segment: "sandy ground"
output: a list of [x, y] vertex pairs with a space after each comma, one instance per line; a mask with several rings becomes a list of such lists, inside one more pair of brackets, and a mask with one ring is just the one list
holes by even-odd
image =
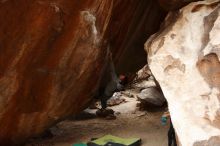
[[[131, 98], [124, 96], [127, 102], [116, 106], [111, 107], [117, 114], [117, 120], [109, 120], [98, 118], [91, 114], [83, 114], [77, 119], [70, 119], [62, 122], [58, 124], [54, 127], [50, 129], [54, 135], [52, 138], [40, 139], [34, 139], [30, 140], [26, 146], [71, 146], [75, 143], [84, 142], [88, 142], [92, 138], [96, 138], [101, 137], [107, 134], [111, 134], [119, 137], [128, 138], [137, 137], [142, 139], [142, 146], [167, 146], [167, 136], [168, 126], [162, 126], [160, 122], [160, 118], [163, 113], [163, 109], [156, 110], [152, 111], [139, 111], [136, 106], [138, 102], [135, 97]], [[93, 113], [96, 111], [94, 110], [86, 110], [86, 112]]]

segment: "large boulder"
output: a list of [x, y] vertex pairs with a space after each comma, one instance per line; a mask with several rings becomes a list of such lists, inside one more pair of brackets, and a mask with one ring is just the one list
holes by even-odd
[[[105, 68], [107, 47], [111, 49], [113, 53], [113, 58], [120, 72], [125, 72], [133, 67], [135, 69], [140, 62], [145, 63], [142, 46], [144, 40], [158, 29], [159, 25], [165, 14], [154, 0], [86, 0], [0, 0], [0, 19], [1, 23], [0, 28], [0, 146], [7, 146], [14, 145], [22, 142], [28, 137], [40, 134], [46, 129], [60, 120], [70, 115], [74, 115], [86, 108], [91, 99], [94, 95], [99, 85], [99, 80], [102, 75], [101, 73]], [[125, 64], [127, 59], [134, 64], [131, 66]], [[138, 56], [141, 60], [133, 62]], [[137, 55], [142, 54], [142, 58]], [[134, 53], [139, 52], [135, 56]]]
[[172, 121], [181, 146], [215, 146], [220, 145], [220, 65], [220, 6], [219, 8], [220, 1], [209, 0], [192, 3], [178, 11], [169, 13], [160, 31], [152, 36], [145, 44], [145, 48], [148, 53], [148, 60], [151, 71], [159, 83], [168, 102]]

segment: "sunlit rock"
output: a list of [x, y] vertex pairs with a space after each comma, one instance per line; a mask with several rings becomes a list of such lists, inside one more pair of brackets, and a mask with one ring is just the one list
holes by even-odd
[[150, 68], [157, 81], [158, 81], [169, 104], [169, 108], [178, 139], [182, 146], [215, 146], [220, 145], [220, 82], [220, 31], [220, 12], [219, 1], [209, 0], [211, 1], [203, 1], [189, 4], [188, 6], [176, 12], [170, 12], [167, 17], [160, 31], [152, 36], [145, 44], [145, 48], [148, 53], [148, 60]]

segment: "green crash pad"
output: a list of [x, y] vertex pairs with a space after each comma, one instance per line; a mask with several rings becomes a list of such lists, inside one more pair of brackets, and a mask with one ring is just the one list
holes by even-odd
[[95, 140], [88, 143], [86, 144], [89, 146], [140, 146], [141, 144], [141, 139], [139, 138], [131, 138], [127, 139], [121, 138], [115, 136], [109, 135], [107, 135], [105, 136]]

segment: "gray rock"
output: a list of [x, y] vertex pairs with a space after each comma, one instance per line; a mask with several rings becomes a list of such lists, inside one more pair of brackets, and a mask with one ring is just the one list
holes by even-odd
[[145, 102], [150, 103], [157, 106], [162, 106], [166, 100], [165, 99], [165, 98], [161, 92], [155, 87], [150, 87], [152, 88], [148, 88], [141, 91], [142, 92], [138, 94], [138, 97], [141, 102]]

